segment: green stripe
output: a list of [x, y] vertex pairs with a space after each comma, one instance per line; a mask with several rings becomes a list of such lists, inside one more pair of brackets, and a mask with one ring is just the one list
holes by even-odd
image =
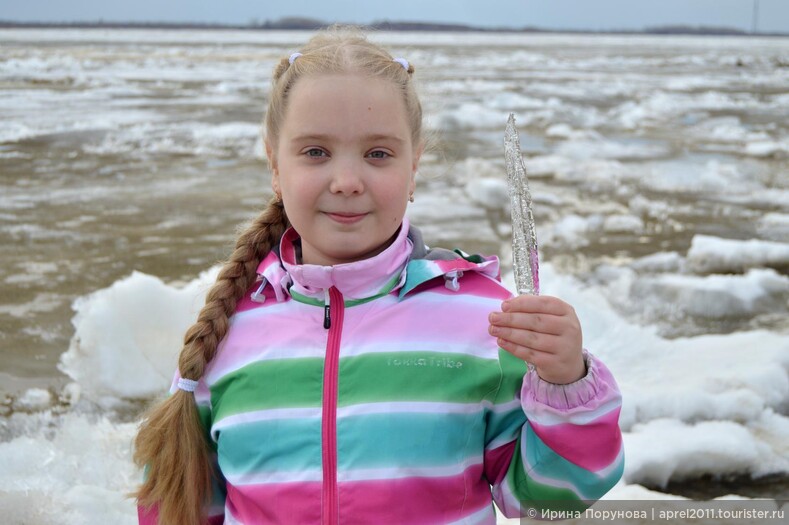
[[487, 420], [487, 425], [485, 431], [485, 446], [490, 445], [493, 440], [499, 440], [497, 446], [507, 443], [517, 438], [520, 434], [521, 428], [526, 419], [526, 417], [520, 405], [515, 405], [512, 410], [498, 413], [492, 411], [488, 411]]
[[620, 465], [603, 478], [570, 462], [550, 449], [528, 426], [526, 432], [526, 438], [529, 445], [526, 451], [527, 460], [533, 466], [531, 471], [545, 477], [563, 480], [572, 484], [587, 499], [581, 500], [576, 493], [569, 489], [553, 487], [539, 483], [530, 477], [525, 471], [520, 451], [521, 437], [507, 475], [507, 482], [512, 492], [521, 501], [541, 509], [566, 510], [583, 510], [591, 504], [591, 500], [597, 500], [612, 488], [621, 477], [624, 464]]
[[216, 444], [211, 437], [210, 432], [212, 421], [212, 414], [210, 406], [198, 404], [197, 406], [198, 414], [198, 418], [200, 422], [201, 429], [203, 430], [204, 437], [210, 448], [214, 453], [216, 450]]
[[337, 420], [338, 444], [338, 467], [342, 469], [359, 468], [443, 466], [456, 464], [467, 458], [482, 451], [482, 426], [484, 422], [482, 411], [468, 414], [427, 413], [397, 413], [375, 414], [345, 417]]
[[406, 282], [399, 292], [399, 297], [402, 298], [409, 292], [421, 284], [443, 274], [435, 262], [422, 259], [410, 260], [406, 269]]
[[321, 469], [321, 418], [308, 419], [286, 419], [236, 424], [222, 429], [219, 438], [219, 449], [220, 465], [225, 476], [279, 470], [294, 471], [306, 469]]
[[[468, 414], [384, 413], [342, 417], [337, 420], [337, 440], [338, 468], [424, 467], [454, 465], [482, 450], [482, 427], [484, 423], [483, 410]], [[220, 430], [219, 445], [223, 473], [231, 474], [321, 469], [321, 419], [317, 417], [304, 419], [283, 419], [240, 423]]]
[[495, 394], [499, 379], [499, 368], [496, 359], [485, 359], [464, 354], [415, 351], [411, 352], [389, 352], [373, 353], [341, 359], [338, 406], [346, 406], [359, 403], [390, 401], [425, 401], [467, 403], [478, 402]]
[[569, 461], [555, 452], [543, 442], [529, 425], [527, 429], [527, 441], [533, 444], [527, 455], [529, 461], [534, 467], [534, 472], [549, 478], [570, 480], [573, 484], [584, 497], [590, 499], [598, 499], [608, 491], [621, 477], [623, 465], [619, 465], [619, 469], [615, 469], [604, 478]]
[[[370, 353], [359, 356], [341, 358], [340, 363], [338, 406], [346, 406], [361, 403], [389, 401], [424, 401], [470, 403], [492, 398], [498, 386], [500, 373], [497, 360], [481, 358], [458, 353], [418, 352], [401, 352]], [[224, 376], [211, 387], [213, 416], [214, 422], [238, 413], [275, 408], [292, 407], [321, 407], [322, 397], [324, 360], [320, 358], [295, 358], [254, 362]]]
[[322, 383], [324, 360], [320, 358], [291, 358], [254, 362], [224, 376], [211, 387], [214, 423], [228, 416], [244, 412], [274, 408], [291, 407], [321, 407]]
[[504, 403], [520, 396], [520, 388], [521, 390], [524, 375], [527, 371], [527, 366], [526, 362], [503, 349], [499, 348], [498, 353], [501, 366], [502, 377], [501, 386], [496, 396], [495, 403]]
[[[355, 306], [369, 302], [389, 294], [401, 279], [399, 273], [387, 282], [378, 294], [362, 299], [350, 299], [344, 300], [344, 305], [346, 308]], [[309, 297], [296, 292], [291, 289], [290, 292], [292, 298], [299, 302], [315, 306], [325, 306], [325, 301], [320, 299]]]

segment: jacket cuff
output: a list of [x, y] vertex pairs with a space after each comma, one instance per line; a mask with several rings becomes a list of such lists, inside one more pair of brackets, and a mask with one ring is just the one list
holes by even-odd
[[521, 402], [526, 413], [544, 410], [545, 406], [561, 411], [569, 411], [581, 407], [594, 409], [604, 403], [611, 401], [613, 397], [620, 398], [619, 389], [612, 375], [605, 365], [584, 348], [583, 354], [587, 372], [584, 377], [572, 383], [560, 385], [543, 380], [532, 367], [524, 376], [521, 392]]

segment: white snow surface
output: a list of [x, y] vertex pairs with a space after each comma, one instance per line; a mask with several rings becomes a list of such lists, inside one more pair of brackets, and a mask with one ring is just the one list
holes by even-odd
[[744, 240], [725, 239], [706, 235], [695, 235], [687, 255], [688, 266], [693, 271], [699, 273], [741, 273], [748, 268], [763, 267], [789, 267], [789, 243], [766, 241], [756, 239]]

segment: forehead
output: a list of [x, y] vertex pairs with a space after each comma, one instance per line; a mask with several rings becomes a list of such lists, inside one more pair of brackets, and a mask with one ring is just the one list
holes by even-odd
[[411, 138], [403, 95], [395, 84], [387, 80], [358, 75], [345, 74], [314, 76], [299, 79], [291, 91], [281, 132], [284, 139], [308, 135], [328, 136], [340, 141], [351, 141], [374, 135], [386, 135], [400, 138], [405, 141]]

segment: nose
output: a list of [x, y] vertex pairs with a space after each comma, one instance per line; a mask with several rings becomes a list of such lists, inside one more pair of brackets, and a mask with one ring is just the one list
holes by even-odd
[[332, 168], [330, 186], [329, 188], [332, 193], [338, 193], [346, 195], [360, 194], [364, 191], [363, 174], [363, 167], [361, 163], [349, 158], [335, 158]]

